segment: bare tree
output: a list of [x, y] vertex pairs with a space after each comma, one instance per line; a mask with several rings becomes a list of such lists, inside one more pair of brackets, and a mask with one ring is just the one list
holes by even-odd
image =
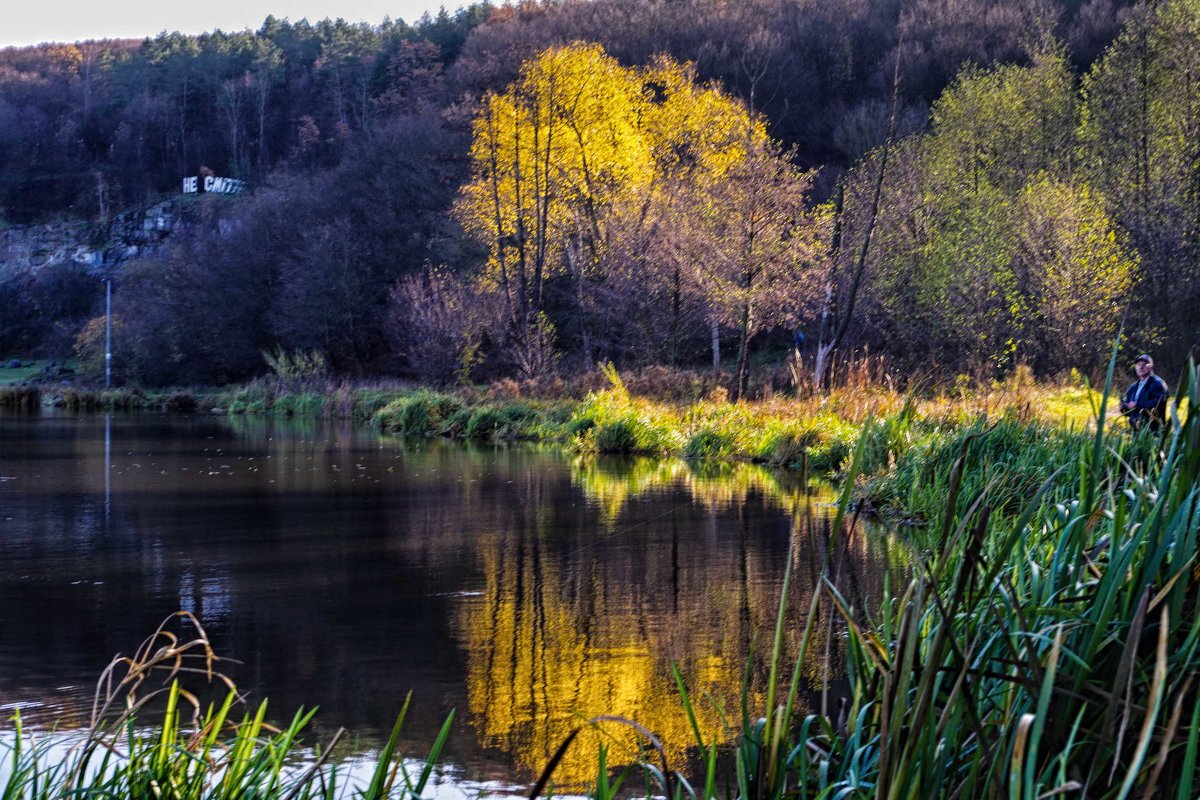
[[880, 153], [878, 171], [861, 244], [851, 268], [848, 282], [839, 301], [838, 292], [839, 275], [838, 266], [841, 257], [844, 208], [844, 186], [839, 187], [836, 204], [834, 227], [829, 256], [831, 270], [824, 294], [824, 304], [821, 312], [814, 372], [814, 385], [819, 388], [824, 385], [833, 351], [838, 347], [849, 328], [858, 294], [861, 288], [885, 179], [889, 156], [897, 130], [897, 111], [901, 78], [899, 53], [897, 53], [893, 72], [892, 93], [887, 134]]

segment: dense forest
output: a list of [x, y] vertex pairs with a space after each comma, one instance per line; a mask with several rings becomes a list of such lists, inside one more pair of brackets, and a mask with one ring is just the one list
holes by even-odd
[[[267, 19], [258, 31], [50, 45], [0, 51], [0, 225], [85, 218], [100, 232], [117, 212], [171, 197], [187, 219], [164, 254], [122, 264], [114, 283], [115, 367], [123, 380], [150, 384], [226, 382], [262, 373], [264, 351], [318, 351], [339, 374], [406, 376], [432, 382], [539, 376], [611, 360], [620, 368], [658, 363], [701, 368], [719, 357], [744, 389], [757, 360], [781, 374], [796, 342], [806, 370], [820, 369], [832, 356], [870, 348], [905, 374], [994, 378], [1025, 363], [1041, 375], [1097, 368], [1122, 322], [1135, 348], [1153, 350], [1169, 371], [1200, 339], [1200, 11], [1192, 0], [1129, 4], [1118, 0], [832, 0], [820, 3], [788, 0], [568, 0], [503, 7], [485, 3], [409, 23], [386, 21], [377, 26]], [[95, 355], [103, 297], [98, 280], [68, 268], [13, 270], [0, 274], [0, 354]], [[180, 178], [212, 173], [246, 181], [251, 190], [239, 196], [180, 195]]]

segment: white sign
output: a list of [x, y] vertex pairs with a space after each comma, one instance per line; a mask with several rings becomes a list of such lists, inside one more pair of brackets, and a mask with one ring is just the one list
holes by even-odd
[[[203, 177], [203, 192], [210, 193], [236, 194], [245, 190], [247, 183], [238, 179], [208, 175]], [[200, 192], [200, 176], [189, 176], [182, 179], [182, 190], [184, 194]]]

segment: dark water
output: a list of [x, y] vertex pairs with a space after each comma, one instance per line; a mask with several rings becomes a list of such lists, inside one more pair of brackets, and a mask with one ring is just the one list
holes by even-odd
[[[753, 640], [767, 651], [788, 552], [797, 557], [792, 606], [797, 620], [808, 607], [814, 572], [830, 542], [829, 498], [804, 492], [787, 477], [750, 465], [704, 470], [677, 461], [580, 458], [533, 446], [470, 447], [438, 441], [407, 443], [346, 425], [196, 416], [0, 416], [0, 709], [21, 708], [25, 720], [68, 728], [85, 722], [96, 677], [116, 653], [130, 653], [168, 615], [183, 608], [199, 616], [219, 653], [241, 661], [223, 668], [253, 699], [270, 698], [271, 718], [284, 721], [300, 706], [321, 708], [307, 741], [326, 741], [339, 726], [351, 731], [345, 757], [366, 756], [386, 735], [409, 690], [414, 697], [403, 741], [409, 753], [421, 756], [451, 708], [459, 715], [445, 755], [452, 783], [492, 790], [529, 783], [580, 719], [603, 713], [633, 718], [663, 737], [674, 757], [682, 756], [690, 736], [669, 675], [675, 661], [697, 698], [707, 692], [735, 718], [742, 675]], [[860, 609], [878, 599], [886, 573], [900, 568], [902, 549], [882, 532], [859, 525], [833, 556], [833, 579]], [[816, 709], [826, 668], [837, 678], [839, 625], [823, 616], [806, 670], [806, 702]], [[580, 741], [558, 770], [559, 782], [587, 779], [595, 765], [595, 745]], [[707, 737], [722, 729], [714, 702], [703, 702], [698, 713]], [[766, 663], [760, 655], [751, 668], [760, 704]]]

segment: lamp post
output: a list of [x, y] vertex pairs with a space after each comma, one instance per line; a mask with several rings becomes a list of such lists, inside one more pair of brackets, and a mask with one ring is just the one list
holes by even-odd
[[111, 388], [111, 363], [112, 359], [111, 342], [111, 271], [107, 269], [105, 273], [106, 293], [106, 309], [105, 320], [106, 324], [105, 337], [105, 386], [106, 390]]

